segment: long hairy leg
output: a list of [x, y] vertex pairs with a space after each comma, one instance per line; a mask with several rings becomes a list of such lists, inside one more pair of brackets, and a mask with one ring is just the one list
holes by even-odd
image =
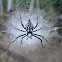
[[22, 26], [26, 31], [26, 29], [23, 24], [22, 22], [22, 18], [20, 16], [21, 20], [21, 24]]
[[24, 37], [25, 37], [27, 36], [23, 36], [21, 40], [21, 44], [22, 42]]
[[42, 37], [44, 40], [50, 43], [49, 41], [45, 39], [42, 35], [34, 34], [34, 35]]
[[24, 29], [26, 28], [24, 26], [21, 20], [21, 24]]
[[32, 32], [35, 32], [43, 28], [40, 28], [38, 29]]
[[37, 23], [33, 30], [38, 26], [38, 16], [37, 19]]
[[17, 37], [16, 38], [13, 42], [10, 43], [9, 45], [10, 45], [14, 42], [15, 42], [16, 39], [17, 41], [18, 38], [23, 36], [27, 34], [22, 34], [24, 35], [21, 35]]
[[40, 49], [43, 49], [42, 39], [41, 39], [38, 37], [34, 35], [33, 36], [35, 37], [40, 40], [41, 40], [41, 46], [42, 48]]

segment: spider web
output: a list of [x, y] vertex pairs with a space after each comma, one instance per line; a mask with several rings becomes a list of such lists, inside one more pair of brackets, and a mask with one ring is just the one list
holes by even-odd
[[[8, 29], [7, 29], [7, 33], [10, 33], [11, 35], [10, 35], [10, 40], [12, 41], [10, 43], [18, 36], [22, 34], [26, 34], [24, 32], [20, 32], [20, 31], [14, 29], [14, 28], [21, 29], [21, 30], [24, 30], [23, 27], [21, 26], [21, 19], [20, 19], [20, 14], [22, 19], [22, 22], [23, 22], [24, 26], [26, 26], [26, 25], [29, 19], [30, 19], [34, 27], [36, 24], [37, 23], [37, 17], [38, 17], [38, 25], [37, 27], [35, 30], [39, 29], [39, 28], [43, 28], [40, 30], [36, 32], [35, 32], [35, 34], [40, 34], [41, 35], [44, 36], [45, 39], [47, 39], [48, 41], [50, 41], [50, 37], [52, 37], [52, 36], [58, 36], [58, 34], [54, 26], [54, 23], [52, 21], [49, 21], [48, 17], [47, 19], [44, 19], [44, 16], [46, 12], [43, 9], [39, 10], [39, 13], [38, 10], [39, 8], [38, 9], [34, 9], [34, 11], [33, 12], [29, 11], [29, 12], [21, 11], [20, 9], [19, 11], [14, 11], [11, 15], [9, 15], [9, 19], [6, 25], [7, 25], [7, 27]], [[27, 40], [27, 37], [26, 37], [23, 39], [23, 42], [22, 42], [23, 44], [21, 44], [21, 39], [22, 37], [20, 37], [13, 43], [10, 45], [10, 48], [12, 48], [18, 51], [19, 50], [19, 52], [18, 53], [23, 53], [24, 50], [25, 52], [30, 50], [35, 50], [36, 48], [38, 48], [38, 45], [41, 50], [41, 44], [40, 44], [41, 43], [40, 40], [35, 38], [35, 37], [32, 36], [32, 39], [29, 39]], [[44, 46], [47, 42], [43, 39], [41, 38], [43, 42], [42, 42]], [[16, 45], [16, 48], [13, 46]], [[30, 9], [33, 10], [33, 8]], [[53, 33], [52, 33], [53, 30]], [[33, 1], [33, 0], [32, 0]], [[33, 3], [32, 4], [33, 4]], [[55, 30], [54, 29], [55, 29]], [[39, 46], [40, 45], [40, 46]]]

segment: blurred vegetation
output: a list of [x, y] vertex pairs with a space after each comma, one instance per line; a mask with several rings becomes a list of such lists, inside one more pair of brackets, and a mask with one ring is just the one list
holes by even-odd
[[53, 42], [57, 43], [61, 43], [61, 38], [53, 36], [52, 38], [51, 38]]
[[[55, 4], [54, 5], [53, 4], [54, 8], [58, 8], [58, 10], [55, 10], [60, 14], [62, 14], [62, 0], [57, 0]], [[55, 0], [51, 0], [53, 1]]]
[[[52, 0], [39, 0], [40, 4], [40, 8], [45, 8], [49, 6], [52, 2]], [[51, 6], [52, 6], [52, 5], [51, 4]]]
[[0, 57], [0, 62], [19, 62], [17, 60], [10, 56], [9, 56], [7, 52], [3, 52]]
[[4, 23], [6, 20], [6, 15], [0, 15], [0, 23]]
[[61, 37], [62, 35], [62, 28], [58, 29], [58, 32]]
[[7, 0], [2, 0], [3, 2], [3, 11], [6, 12], [7, 10]]
[[30, 4], [31, 0], [19, 0], [19, 8], [21, 9], [22, 7], [23, 11], [26, 11], [24, 10], [28, 11]]
[[40, 8], [43, 9], [50, 11], [48, 10], [52, 8], [53, 8], [55, 12], [59, 13], [57, 14], [62, 14], [62, 0], [39, 0], [40, 2]]
[[26, 61], [27, 62], [29, 60], [25, 57], [20, 55], [21, 54], [16, 54], [7, 50], [8, 49], [3, 48], [1, 44], [0, 45], [1, 45], [0, 48], [0, 62], [25, 62]]
[[19, 0], [19, 6], [22, 7], [23, 7], [28, 5], [29, 7], [31, 0]]
[[16, 5], [16, 0], [13, 0], [13, 6], [15, 9]]
[[[39, 0], [40, 3], [40, 9], [44, 8], [43, 9], [46, 8], [45, 10], [48, 10], [53, 7], [57, 13], [58, 12], [59, 14], [62, 14], [62, 0], [57, 0], [57, 1], [56, 0]], [[31, 0], [19, 0], [19, 8], [23, 8], [24, 7], [25, 8], [26, 7], [26, 8], [29, 8], [29, 5], [30, 5]], [[4, 12], [6, 12], [7, 11], [7, 2], [8, 0], [3, 0], [3, 8], [4, 8]], [[16, 8], [16, 0], [13, 0], [13, 8]], [[36, 3], [34, 3], [34, 8], [36, 7]], [[57, 10], [56, 8], [58, 8]], [[36, 1], [36, 0], [35, 1]], [[54, 3], [53, 2], [54, 2]], [[53, 3], [53, 4], [52, 3]], [[49, 6], [50, 5], [50, 6]]]
[[36, 8], [36, 0], [33, 1], [35, 1], [34, 4], [34, 8]]

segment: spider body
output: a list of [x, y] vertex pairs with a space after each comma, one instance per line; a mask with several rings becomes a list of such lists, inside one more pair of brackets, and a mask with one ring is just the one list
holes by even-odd
[[29, 32], [26, 33], [27, 37], [30, 38], [32, 37], [33, 33], [29, 31]]
[[32, 39], [32, 37], [34, 37], [40, 40], [41, 41], [41, 45], [43, 48], [42, 39], [38, 37], [42, 37], [45, 41], [49, 42], [41, 35], [35, 34], [33, 33], [43, 28], [40, 28], [36, 30], [34, 30], [38, 25], [38, 16], [37, 19], [37, 25], [36, 23], [35, 28], [33, 25], [31, 21], [29, 19], [26, 25], [26, 26], [25, 28], [22, 22], [22, 21], [21, 19], [21, 24], [22, 26], [25, 30], [26, 31], [14, 28], [17, 30], [24, 32], [26, 34], [20, 35], [17, 37], [16, 38], [13, 42], [20, 37], [22, 37], [21, 42], [22, 43], [23, 38], [27, 36], [27, 40], [28, 38]]
[[33, 31], [34, 27], [31, 21], [29, 19], [28, 22], [26, 25], [25, 29], [28, 31]]
[[28, 20], [28, 24], [27, 22], [25, 29], [26, 29], [26, 33], [28, 39], [29, 37], [31, 40], [33, 33], [33, 27], [34, 29], [33, 25], [30, 20]]

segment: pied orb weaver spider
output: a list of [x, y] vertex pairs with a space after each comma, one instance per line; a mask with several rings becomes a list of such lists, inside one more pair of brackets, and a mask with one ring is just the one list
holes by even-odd
[[23, 38], [27, 36], [27, 40], [28, 38], [32, 39], [32, 36], [40, 40], [41, 41], [41, 45], [43, 49], [42, 39], [38, 37], [42, 37], [45, 41], [49, 42], [49, 41], [45, 39], [42, 35], [35, 34], [33, 33], [43, 28], [40, 28], [36, 30], [33, 29], [37, 29], [36, 28], [38, 25], [38, 16], [37, 19], [37, 25], [36, 23], [35, 28], [33, 25], [31, 21], [30, 22], [30, 18], [28, 21], [26, 25], [26, 26], [25, 28], [22, 22], [22, 21], [21, 19], [21, 24], [22, 26], [25, 30], [26, 31], [18, 29], [14, 28], [14, 29], [24, 32], [25, 34], [20, 35], [17, 37], [16, 38], [12, 43], [16, 41], [15, 40], [19, 38], [19, 37], [23, 37], [21, 39], [21, 44], [23, 39]]

